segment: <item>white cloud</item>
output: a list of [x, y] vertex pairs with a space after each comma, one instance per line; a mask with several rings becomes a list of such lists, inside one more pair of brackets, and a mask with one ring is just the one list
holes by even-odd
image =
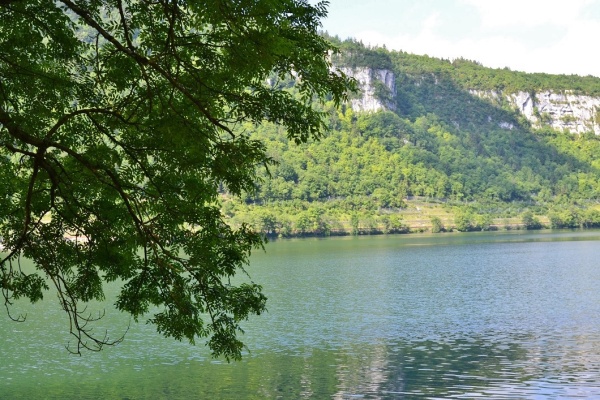
[[[402, 33], [393, 36], [370, 30], [358, 32], [354, 35], [368, 45], [385, 44], [388, 48], [420, 54], [452, 59], [462, 57], [478, 61], [487, 66], [497, 68], [509, 67], [514, 70], [585, 75], [591, 74], [600, 77], [600, 63], [594, 46], [600, 35], [600, 21], [596, 19], [586, 19], [581, 14], [584, 7], [592, 2], [588, 0], [554, 1], [530, 0], [505, 0], [501, 2], [484, 0], [461, 0], [478, 8], [482, 22], [480, 27], [467, 37], [452, 40], [436, 32], [440, 13], [434, 12], [422, 22], [420, 32], [413, 34]], [[539, 43], [525, 40], [514, 32], [543, 33], [542, 24], [544, 29], [550, 29], [556, 25], [556, 39]]]
[[525, 24], [530, 26], [550, 23], [562, 26], [568, 26], [578, 19], [581, 11], [586, 5], [590, 4], [594, 0], [506, 0], [498, 1], [476, 0], [462, 0], [463, 3], [473, 6], [478, 10], [481, 16], [483, 26], [491, 28]]
[[560, 41], [545, 49], [539, 49], [537, 52], [537, 58], [548, 62], [547, 69], [551, 70], [555, 73], [574, 73], [582, 75], [591, 74], [600, 77], [600, 61], [598, 57], [595, 44], [600, 35], [600, 21], [582, 21], [570, 27], [567, 33]]

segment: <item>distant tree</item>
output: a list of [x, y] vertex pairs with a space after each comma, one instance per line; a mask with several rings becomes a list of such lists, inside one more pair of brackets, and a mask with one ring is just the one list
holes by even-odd
[[537, 217], [535, 217], [531, 211], [526, 211], [522, 216], [522, 222], [526, 230], [532, 230], [541, 229], [542, 225], [540, 221]]
[[360, 221], [358, 213], [352, 213], [350, 217], [351, 217], [350, 222], [352, 231], [351, 229], [352, 236], [353, 235], [358, 235], [360, 232], [359, 225]]
[[[288, 138], [298, 143], [320, 137], [325, 127], [324, 114], [314, 108], [314, 101], [328, 95], [336, 106], [343, 98], [352, 81], [332, 69], [327, 57], [332, 46], [318, 34], [321, 19], [326, 16], [326, 1], [312, 5], [304, 0], [205, 1], [61, 0], [5, 0], [0, 3], [0, 232], [5, 254], [0, 261], [0, 287], [9, 311], [14, 299], [40, 300], [50, 284], [55, 287], [77, 343], [71, 351], [96, 350], [116, 341], [94, 335], [84, 302], [104, 299], [103, 283], [119, 280], [124, 282], [115, 306], [137, 319], [156, 309], [149, 319], [163, 335], [191, 341], [205, 337], [214, 355], [237, 359], [241, 356], [240, 321], [264, 311], [266, 298], [254, 282], [229, 285], [229, 277], [242, 272], [251, 250], [262, 245], [261, 235], [244, 226], [234, 230], [224, 222], [217, 200], [220, 186], [237, 196], [254, 187], [256, 167], [270, 162], [263, 144], [238, 127], [244, 122], [256, 125], [268, 120], [286, 128]], [[266, 80], [290, 80], [293, 74], [297, 96]], [[21, 256], [32, 260], [37, 270], [31, 273], [18, 268]], [[293, 178], [293, 171], [287, 171], [286, 178]]]
[[467, 211], [459, 210], [461, 211], [456, 212], [454, 218], [454, 225], [457, 230], [461, 232], [466, 232], [472, 230], [472, 219], [473, 217], [471, 213]]
[[492, 219], [491, 215], [490, 215], [486, 213], [482, 214], [478, 214], [473, 217], [472, 221], [472, 225], [471, 229], [485, 231], [490, 230], [491, 222], [492, 224]]
[[432, 233], [439, 233], [443, 231], [444, 229], [443, 223], [442, 222], [440, 218], [436, 216], [432, 216], [434, 217], [431, 217], [431, 223], [432, 227], [431, 229]]

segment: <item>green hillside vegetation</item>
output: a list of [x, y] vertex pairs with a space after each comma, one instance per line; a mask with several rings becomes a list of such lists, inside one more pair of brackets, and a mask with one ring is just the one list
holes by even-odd
[[[284, 131], [275, 125], [244, 126], [264, 143], [273, 162], [257, 184], [255, 193], [248, 193], [243, 201], [232, 201], [224, 193], [223, 212], [233, 225], [248, 223], [267, 234], [280, 236], [389, 233], [424, 231], [440, 232], [450, 230], [527, 229], [600, 226], [600, 139], [592, 133], [579, 135], [555, 131], [549, 128], [533, 129], [527, 121], [507, 104], [493, 104], [470, 94], [469, 89], [505, 91], [569, 90], [590, 95], [600, 95], [600, 78], [534, 74], [486, 68], [474, 62], [464, 60], [448, 61], [377, 48], [372, 49], [352, 40], [342, 42], [330, 37], [343, 51], [332, 59], [337, 65], [394, 69], [396, 76], [396, 112], [355, 113], [346, 105], [337, 110], [331, 102], [323, 108], [330, 130], [320, 141], [299, 145], [289, 142]], [[499, 122], [511, 123], [514, 129], [502, 129]], [[281, 82], [294, 92], [293, 81]]]

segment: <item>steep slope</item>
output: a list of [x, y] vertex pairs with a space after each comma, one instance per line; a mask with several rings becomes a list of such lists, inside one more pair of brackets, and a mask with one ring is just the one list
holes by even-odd
[[[342, 71], [357, 79], [362, 93], [352, 99], [351, 104], [354, 111], [377, 111], [383, 109], [395, 111], [401, 106], [400, 114], [409, 110], [413, 100], [402, 98], [411, 92], [420, 91], [419, 86], [447, 85], [449, 80], [455, 87], [468, 91], [470, 95], [488, 100], [495, 106], [520, 112], [535, 128], [551, 127], [556, 130], [574, 133], [592, 132], [600, 135], [600, 82], [599, 78], [541, 74], [526, 74], [505, 69], [498, 70], [486, 68], [475, 62], [460, 59], [453, 62], [422, 56], [417, 56], [399, 52], [387, 52], [381, 48], [369, 49], [354, 41], [339, 42], [344, 52], [332, 58]], [[503, 128], [512, 129], [513, 125], [505, 121], [499, 122]], [[396, 91], [396, 81], [400, 83]]]
[[[225, 208], [233, 223], [250, 222], [271, 234], [321, 234], [341, 232], [397, 232], [434, 227], [433, 218], [438, 218], [446, 228], [478, 229], [522, 223], [522, 213], [533, 210], [545, 224], [556, 226], [576, 226], [600, 224], [595, 205], [600, 198], [600, 141], [594, 133], [598, 128], [598, 100], [600, 96], [600, 78], [523, 73], [486, 68], [476, 63], [463, 60], [449, 61], [366, 47], [354, 41], [337, 42], [343, 52], [331, 58], [335, 66], [356, 78], [362, 91], [351, 96], [349, 103], [336, 110], [331, 103], [325, 110], [331, 132], [319, 142], [298, 146], [289, 144], [277, 126], [264, 126], [254, 133], [262, 139], [276, 164], [270, 167], [271, 176], [258, 183], [256, 193], [247, 195], [246, 204], [228, 204]], [[445, 204], [425, 213], [420, 212], [433, 204]]]

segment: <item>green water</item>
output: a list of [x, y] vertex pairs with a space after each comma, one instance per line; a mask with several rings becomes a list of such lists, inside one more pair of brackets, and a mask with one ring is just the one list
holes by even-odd
[[[18, 324], [0, 316], [0, 399], [95, 399], [99, 398], [206, 399], [332, 399], [506, 398], [515, 399], [600, 397], [600, 231], [544, 233], [491, 233], [391, 236], [279, 241], [267, 245], [267, 253], [254, 254], [249, 270], [254, 280], [262, 283], [269, 298], [268, 313], [245, 323], [245, 341], [251, 350], [242, 362], [229, 364], [211, 359], [203, 346], [194, 347], [157, 336], [150, 325], [132, 324], [123, 344], [99, 353], [86, 353], [81, 357], [69, 355], [63, 347], [68, 341], [66, 321], [52, 295], [36, 306], [21, 305], [18, 309], [29, 314], [26, 322]], [[126, 330], [130, 320], [108, 309], [104, 325], [114, 337]]]

